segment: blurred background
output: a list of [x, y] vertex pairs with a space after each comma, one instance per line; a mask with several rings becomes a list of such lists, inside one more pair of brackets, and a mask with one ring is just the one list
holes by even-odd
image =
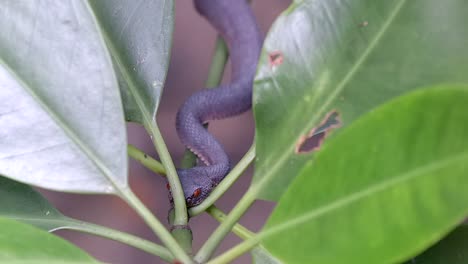
[[[184, 148], [177, 138], [174, 122], [177, 110], [184, 100], [195, 91], [203, 88], [215, 43], [216, 33], [205, 20], [194, 11], [192, 1], [175, 1], [175, 23], [171, 61], [157, 118], [159, 126], [176, 165], [180, 163]], [[101, 195], [88, 195], [66, 194], [47, 191], [41, 192], [65, 215], [131, 233], [153, 241], [160, 242], [146, 225], [126, 204], [116, 197]], [[165, 263], [159, 258], [125, 245], [97, 237], [70, 231], [58, 231], [57, 234], [71, 241], [101, 261], [109, 263]], [[167, 225], [166, 217], [169, 209], [165, 179], [152, 173], [135, 161], [129, 160], [130, 183], [135, 193], [162, 222]], [[251, 110], [243, 115], [231, 119], [217, 121], [210, 124], [209, 130], [221, 141], [235, 165], [252, 144], [254, 133], [254, 123]], [[253, 0], [252, 7], [264, 36], [276, 17], [289, 5], [290, 0]], [[253, 231], [260, 229], [274, 206], [273, 202], [257, 201], [239, 222]], [[193, 244], [195, 253], [217, 226], [217, 222], [205, 213], [190, 220], [194, 238]], [[248, 187], [254, 168], [249, 168], [236, 184], [218, 201], [217, 206], [225, 212], [229, 212]], [[127, 129], [130, 144], [137, 146], [153, 157], [158, 158], [148, 135], [140, 125], [128, 124]], [[216, 256], [242, 241], [233, 234], [229, 235], [217, 250]], [[232, 263], [251, 263], [250, 255], [245, 255]], [[223, 82], [228, 81], [230, 69], [228, 64]]]

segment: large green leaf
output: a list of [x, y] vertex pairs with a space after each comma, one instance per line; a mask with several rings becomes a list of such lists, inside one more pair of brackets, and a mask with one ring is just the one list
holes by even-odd
[[60, 229], [65, 224], [66, 218], [40, 194], [29, 186], [0, 176], [0, 216], [9, 218], [24, 222], [41, 228], [50, 231]]
[[0, 10], [0, 101], [0, 174], [30, 184], [60, 191], [98, 193], [116, 193], [115, 187], [127, 187], [127, 169], [126, 136], [122, 105], [112, 64], [94, 17], [87, 3], [79, 0], [58, 1], [48, 0], [44, 1], [9, 0], [3, 1]]
[[468, 86], [441, 86], [436, 88], [420, 90], [391, 102], [364, 116], [325, 144], [314, 160], [308, 163], [284, 195], [259, 236], [267, 250], [276, 257], [286, 263], [396, 263], [407, 259], [435, 242], [466, 217], [468, 213], [468, 106]]
[[265, 42], [254, 86], [254, 109], [256, 124], [256, 146], [257, 152], [256, 169], [253, 184], [261, 187], [260, 198], [277, 200], [291, 181], [313, 154], [296, 154], [295, 149], [300, 139], [320, 123], [332, 111], [336, 109], [344, 127], [367, 111], [390, 99], [416, 87], [431, 85], [442, 82], [468, 82], [468, 26], [468, 2], [464, 0], [387, 0], [383, 1], [367, 0], [297, 0], [276, 21]]
[[62, 239], [32, 226], [9, 219], [0, 218], [0, 262], [5, 263], [95, 263], [97, 262], [86, 253], [77, 247]]
[[173, 257], [165, 248], [140, 238], [134, 236], [101, 226], [70, 218], [63, 215], [48, 202], [43, 196], [28, 185], [11, 180], [0, 176], [0, 216], [30, 224], [50, 232], [62, 229], [73, 230], [96, 235], [117, 241], [160, 256], [167, 261], [172, 261]]
[[468, 226], [462, 225], [453, 231], [446, 237], [444, 238], [432, 247], [428, 249], [420, 255], [414, 258], [407, 262], [407, 264], [448, 264], [446, 263], [455, 264], [464, 264], [468, 263]]
[[118, 77], [127, 120], [142, 123], [145, 115], [152, 119], [156, 113], [167, 71], [170, 57], [174, 16], [173, 11], [174, 5], [172, 0], [141, 0], [137, 1], [115, 0], [100, 0], [98, 1], [88, 1], [92, 7], [99, 22], [103, 34], [110, 51]]

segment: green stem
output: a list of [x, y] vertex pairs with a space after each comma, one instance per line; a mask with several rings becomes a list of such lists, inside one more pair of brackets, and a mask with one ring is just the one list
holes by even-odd
[[158, 174], [165, 175], [166, 175], [165, 169], [161, 163], [134, 146], [130, 144], [128, 144], [128, 153], [130, 157], [138, 161], [147, 168], [154, 172]]
[[206, 83], [206, 87], [211, 88], [218, 86], [222, 80], [223, 74], [228, 57], [229, 53], [228, 54], [228, 49], [224, 41], [221, 37], [217, 37], [214, 54], [213, 55], [209, 72], [207, 78]]
[[189, 215], [194, 216], [199, 214], [203, 212], [208, 208], [224, 194], [234, 183], [242, 174], [245, 170], [255, 158], [255, 143], [253, 143], [251, 147], [240, 161], [220, 183], [204, 201], [199, 205], [195, 207], [189, 208]]
[[[140, 150], [133, 146], [129, 145], [129, 154], [135, 159], [140, 161], [142, 165], [143, 165], [162, 176], [165, 177], [165, 171], [162, 164], [150, 157], [146, 154]], [[192, 251], [192, 235], [191, 230], [187, 228], [180, 229], [173, 229], [171, 232], [174, 238], [176, 239], [187, 254], [191, 255]], [[170, 225], [172, 225], [174, 221], [174, 217], [173, 210], [171, 210], [168, 217]]]
[[[164, 177], [166, 176], [165, 170], [161, 163], [154, 159], [149, 156], [142, 151], [131, 145], [128, 146], [129, 151], [129, 155], [135, 159], [141, 162], [141, 164], [153, 171]], [[192, 234], [191, 230], [187, 227], [182, 229], [175, 229], [171, 230], [171, 233], [175, 239], [188, 255], [192, 255]], [[174, 221], [174, 215], [173, 210], [171, 210], [168, 217], [170, 225], [173, 225]]]
[[209, 259], [220, 243], [223, 238], [229, 233], [232, 228], [237, 222], [239, 218], [243, 215], [252, 204], [255, 200], [257, 190], [253, 189], [251, 186], [248, 190], [226, 218], [224, 222], [218, 227], [208, 239], [199, 251], [194, 258], [196, 262], [201, 263], [205, 263]]
[[[161, 163], [146, 154], [142, 151], [131, 145], [129, 145], [129, 153], [132, 148], [130, 156], [135, 159], [141, 162], [142, 165], [164, 177], [165, 175], [165, 171]], [[208, 204], [203, 203], [196, 207], [190, 208], [189, 211], [190, 215], [196, 215], [204, 211], [205, 211], [218, 221], [222, 222], [226, 219], [226, 215], [214, 205], [213, 205], [209, 201]], [[255, 155], [254, 144], [231, 172], [223, 181], [231, 181], [230, 177], [234, 178], [236, 176], [230, 176], [232, 172], [240, 171], [239, 173], [235, 173], [232, 175], [240, 175], [248, 166], [254, 159]], [[233, 227], [233, 232], [241, 238], [245, 240], [249, 238], [255, 234], [253, 233], [241, 225], [237, 224]], [[224, 188], [221, 183], [217, 188]], [[211, 195], [216, 195], [216, 190]], [[220, 197], [216, 197], [213, 201], [217, 200]]]
[[146, 252], [151, 254], [156, 255], [169, 262], [172, 262], [174, 259], [173, 255], [165, 248], [161, 246], [149, 241], [133, 235], [116, 230], [90, 223], [76, 220], [69, 218], [65, 218], [63, 225], [60, 229], [70, 230], [82, 232], [106, 238], [129, 245], [142, 250]]
[[[234, 233], [242, 239], [245, 240], [252, 238], [255, 234], [243, 226], [238, 223], [234, 225], [232, 229], [233, 233]], [[212, 205], [205, 211], [214, 218], [221, 223], [225, 221], [227, 217], [226, 214], [219, 209], [214, 205]]]
[[150, 132], [151, 138], [158, 153], [167, 175], [167, 179], [171, 188], [172, 198], [173, 196], [175, 214], [174, 221], [174, 225], [186, 226], [188, 222], [188, 218], [186, 204], [184, 194], [175, 168], [168, 150], [163, 139], [158, 127], [155, 122], [149, 124], [145, 124], [146, 129]]
[[186, 263], [192, 263], [191, 259], [172, 236], [165, 228], [155, 217], [144, 205], [129, 188], [120, 190], [120, 194], [125, 201], [137, 212], [154, 232], [163, 243], [172, 253], [177, 260]]
[[230, 263], [235, 259], [240, 256], [249, 251], [260, 243], [260, 239], [255, 236], [243, 242], [229, 250], [225, 252], [219, 256], [206, 263], [207, 264], [221, 264]]

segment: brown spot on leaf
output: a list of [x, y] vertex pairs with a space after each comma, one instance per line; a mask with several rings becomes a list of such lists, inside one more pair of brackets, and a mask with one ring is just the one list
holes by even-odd
[[332, 130], [336, 128], [341, 126], [341, 122], [339, 113], [335, 110], [328, 113], [319, 125], [311, 129], [309, 133], [301, 136], [298, 140], [296, 144], [295, 153], [298, 154], [309, 153], [318, 150], [322, 144], [324, 140], [329, 134]]
[[269, 65], [272, 67], [278, 66], [282, 64], [283, 62], [283, 55], [281, 51], [274, 51], [270, 53], [269, 54]]

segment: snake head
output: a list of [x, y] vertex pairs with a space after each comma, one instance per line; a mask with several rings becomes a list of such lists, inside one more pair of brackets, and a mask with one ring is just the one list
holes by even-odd
[[[214, 186], [209, 178], [205, 174], [204, 170], [201, 168], [191, 168], [193, 169], [178, 170], [179, 179], [181, 183], [185, 198], [187, 207], [191, 207], [195, 206], [199, 204], [209, 195], [212, 190]], [[170, 197], [172, 203], [172, 194]]]

